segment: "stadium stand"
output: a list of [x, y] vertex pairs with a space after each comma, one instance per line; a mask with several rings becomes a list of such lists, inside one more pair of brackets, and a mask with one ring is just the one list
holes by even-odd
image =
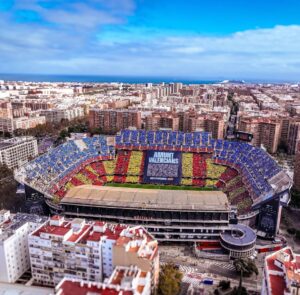
[[15, 174], [16, 180], [42, 193], [49, 198], [54, 196], [59, 199], [63, 198], [68, 190], [74, 186], [85, 184], [102, 185], [107, 182], [136, 183], [143, 183], [145, 156], [146, 150], [169, 151], [182, 151], [182, 166], [181, 185], [210, 186], [222, 189], [227, 195], [231, 203], [236, 205], [240, 214], [249, 212], [253, 206], [272, 198], [277, 193], [288, 189], [291, 184], [289, 177], [285, 174], [273, 159], [264, 150], [252, 146], [247, 143], [213, 139], [210, 133], [204, 132], [185, 133], [178, 131], [163, 130], [159, 131], [133, 130], [123, 130], [116, 137], [116, 146], [107, 145], [106, 137], [100, 136], [78, 140], [71, 140], [53, 149], [23, 166]]
[[[107, 145], [105, 137], [100, 136], [96, 136], [91, 138], [85, 138], [81, 140], [71, 140], [64, 144], [52, 149], [47, 153], [35, 159], [19, 169], [16, 173], [16, 177], [24, 182], [29, 184], [39, 191], [51, 194], [55, 191], [57, 191], [65, 184], [78, 172], [88, 164], [97, 161], [112, 158], [114, 154], [114, 147]], [[78, 179], [74, 182], [78, 183]]]
[[129, 162], [131, 154], [131, 151], [120, 151], [117, 156], [117, 160], [115, 166], [114, 174], [117, 175], [126, 175], [127, 173]]
[[130, 160], [128, 165], [127, 174], [128, 175], [136, 176], [144, 174], [143, 173], [143, 168], [142, 170], [143, 160], [143, 152], [137, 151], [132, 151], [131, 154]]
[[198, 153], [194, 153], [193, 156], [193, 177], [196, 178], [205, 178], [207, 171], [207, 166], [206, 161], [203, 155]]
[[190, 168], [193, 167], [194, 167], [193, 160], [193, 154], [191, 153], [184, 153], [182, 156], [182, 177], [188, 178], [192, 178], [193, 176], [193, 170], [195, 170]]

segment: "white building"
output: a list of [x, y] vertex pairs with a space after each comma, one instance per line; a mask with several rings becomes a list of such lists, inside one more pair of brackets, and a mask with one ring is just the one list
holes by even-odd
[[1, 117], [0, 118], [0, 132], [3, 133], [7, 132], [12, 134], [15, 130], [20, 129], [26, 130], [29, 129], [34, 128], [38, 125], [42, 125], [46, 123], [46, 118], [43, 116], [33, 116], [31, 117], [25, 116], [17, 118]]
[[39, 125], [42, 125], [46, 123], [46, 118], [43, 116], [38, 116], [26, 117], [27, 116], [13, 119], [13, 126], [14, 130], [21, 129], [25, 129], [25, 130], [29, 129], [34, 128]]
[[300, 255], [294, 253], [290, 247], [286, 247], [265, 257], [264, 269], [262, 286], [261, 295], [300, 295]]
[[41, 111], [41, 115], [46, 117], [46, 122], [60, 123], [63, 120], [72, 120], [76, 118], [79, 118], [84, 116], [84, 109], [80, 107], [73, 107], [75, 108], [61, 109], [50, 109]]
[[0, 163], [8, 166], [8, 168], [13, 169], [19, 167], [24, 164], [27, 163], [30, 158], [34, 158], [38, 155], [38, 151], [37, 140], [33, 137], [14, 137], [16, 138], [8, 139], [0, 141]]
[[[59, 216], [54, 216], [35, 231], [30, 234], [28, 238], [32, 277], [36, 283], [46, 286], [55, 286], [64, 278], [81, 280], [95, 282], [101, 282], [104, 278], [108, 278], [113, 272], [116, 266], [129, 266], [134, 265], [139, 267], [143, 271], [150, 272], [152, 280], [156, 279], [159, 270], [157, 241], [151, 236], [141, 227], [130, 227], [123, 225], [108, 224], [104, 222], [96, 221], [87, 222], [83, 219], [76, 218], [72, 220], [67, 220]], [[134, 240], [134, 247], [130, 242]], [[145, 255], [145, 247], [147, 251], [147, 255]], [[154, 263], [146, 263], [151, 260]]]
[[90, 294], [104, 294], [117, 295], [121, 294], [136, 295], [151, 295], [151, 282], [150, 273], [141, 271], [138, 267], [123, 267], [117, 266], [114, 270], [109, 278], [103, 283], [78, 280], [63, 279], [56, 287], [56, 295]]
[[30, 263], [27, 238], [29, 233], [30, 233], [44, 222], [46, 219], [39, 216], [19, 213], [15, 215], [10, 214], [10, 212], [6, 210], [1, 210], [0, 213], [0, 282], [14, 283], [25, 272], [30, 268]]

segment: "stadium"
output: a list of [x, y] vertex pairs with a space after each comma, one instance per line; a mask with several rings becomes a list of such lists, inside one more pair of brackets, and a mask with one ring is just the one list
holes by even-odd
[[289, 203], [289, 193], [292, 183], [289, 177], [265, 151], [243, 142], [212, 139], [211, 133], [201, 132], [184, 133], [179, 131], [161, 130], [157, 131], [135, 130], [123, 130], [114, 137], [97, 136], [75, 140], [70, 140], [28, 163], [15, 172], [15, 179], [20, 183], [24, 184], [27, 197], [38, 195], [44, 200], [52, 213], [64, 214], [68, 216], [81, 216], [87, 218], [99, 218], [108, 221], [135, 224], [142, 224], [161, 241], [195, 241], [203, 239], [213, 239], [223, 234], [241, 230], [240, 223], [252, 227], [257, 235], [267, 238], [275, 238], [280, 220], [281, 208]]

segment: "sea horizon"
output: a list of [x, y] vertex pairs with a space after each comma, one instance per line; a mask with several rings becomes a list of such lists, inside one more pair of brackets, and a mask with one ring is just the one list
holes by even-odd
[[164, 82], [167, 83], [175, 83], [180, 82], [184, 84], [214, 84], [219, 83], [226, 80], [240, 82], [242, 81], [246, 84], [283, 84], [287, 83], [291, 84], [295, 83], [299, 83], [299, 81], [280, 80], [256, 79], [247, 79], [225, 78], [220, 77], [213, 79], [206, 78], [208, 79], [164, 77], [140, 76], [118, 75], [94, 75], [62, 74], [41, 74], [19, 73], [0, 73], [0, 80], [8, 81], [25, 82], [31, 82], [70, 83], [125, 83], [134, 84], [153, 83], [155, 84]]

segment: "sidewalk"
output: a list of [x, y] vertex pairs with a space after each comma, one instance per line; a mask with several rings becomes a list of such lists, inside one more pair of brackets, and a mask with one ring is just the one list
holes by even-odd
[[41, 287], [27, 286], [19, 284], [14, 284], [4, 283], [0, 282], [0, 295], [53, 295], [54, 293], [54, 289]]

